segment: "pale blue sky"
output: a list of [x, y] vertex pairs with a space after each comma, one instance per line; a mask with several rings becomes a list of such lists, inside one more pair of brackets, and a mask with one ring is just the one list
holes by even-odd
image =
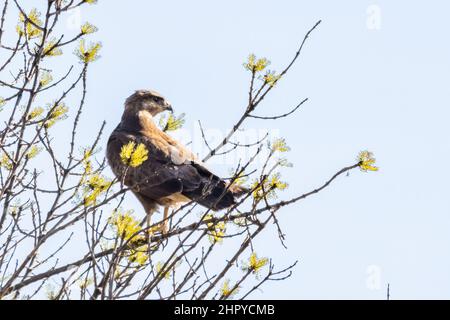
[[[289, 171], [290, 190], [285, 197], [307, 191], [321, 183], [339, 168], [353, 162], [359, 150], [367, 148], [376, 154], [381, 171], [373, 174], [355, 172], [339, 180], [328, 190], [283, 212], [281, 222], [287, 235], [288, 250], [283, 250], [273, 238], [275, 233], [265, 235], [265, 254], [271, 256], [279, 267], [299, 258], [300, 262], [290, 282], [267, 285], [258, 298], [384, 298], [386, 282], [391, 282], [392, 298], [450, 298], [450, 208], [447, 182], [450, 178], [446, 165], [450, 152], [448, 121], [449, 111], [450, 44], [447, 40], [450, 23], [447, 16], [450, 6], [448, 1], [253, 1], [126, 1], [101, 1], [89, 14], [101, 30], [97, 35], [104, 43], [103, 57], [92, 69], [90, 103], [101, 118], [106, 115], [110, 129], [119, 120], [122, 100], [135, 88], [150, 87], [160, 91], [170, 99], [178, 112], [187, 112], [187, 128], [193, 128], [199, 118], [211, 128], [227, 129], [235, 121], [245, 101], [248, 77], [240, 64], [250, 52], [269, 57], [273, 68], [279, 69], [291, 58], [304, 34], [320, 18], [323, 23], [308, 43], [301, 60], [267, 101], [259, 114], [270, 114], [285, 110], [306, 96], [311, 100], [297, 115], [276, 123], [248, 122], [246, 128], [275, 127], [286, 138], [292, 148], [289, 158], [296, 166]], [[373, 264], [381, 269], [381, 290], [369, 290], [367, 270]], [[368, 7], [376, 4], [381, 11], [380, 30], [368, 29]]]
[[[289, 158], [295, 167], [285, 172], [291, 188], [280, 196], [286, 198], [311, 190], [321, 184], [340, 168], [353, 163], [358, 152], [364, 149], [373, 150], [381, 170], [376, 173], [352, 172], [351, 176], [339, 178], [328, 190], [281, 212], [280, 221], [287, 236], [288, 249], [284, 250], [275, 239], [276, 230], [267, 231], [259, 242], [261, 254], [272, 257], [278, 267], [300, 260], [292, 278], [284, 283], [270, 283], [253, 298], [385, 299], [387, 282], [391, 284], [392, 299], [429, 298], [450, 298], [450, 207], [447, 182], [450, 178], [446, 165], [450, 155], [448, 120], [449, 110], [450, 45], [448, 39], [450, 2], [446, 1], [271, 1], [264, 0], [228, 1], [100, 1], [98, 5], [82, 10], [82, 20], [92, 21], [100, 30], [93, 38], [103, 42], [102, 58], [90, 68], [88, 105], [84, 125], [97, 126], [104, 117], [108, 123], [106, 132], [110, 132], [120, 119], [123, 100], [136, 88], [153, 88], [165, 95], [172, 103], [177, 113], [186, 112], [186, 129], [193, 131], [200, 119], [208, 128], [225, 130], [235, 122], [246, 102], [248, 75], [241, 65], [250, 52], [270, 58], [273, 68], [280, 70], [292, 56], [307, 30], [320, 18], [324, 21], [308, 42], [301, 59], [262, 107], [258, 114], [268, 115], [285, 111], [307, 96], [311, 100], [293, 117], [275, 122], [248, 121], [246, 129], [266, 128], [278, 130], [292, 148]], [[368, 7], [380, 9], [380, 29], [367, 27]], [[380, 289], [367, 286], [371, 279], [367, 270], [379, 271]], [[215, 163], [217, 172], [226, 172], [230, 166]]]

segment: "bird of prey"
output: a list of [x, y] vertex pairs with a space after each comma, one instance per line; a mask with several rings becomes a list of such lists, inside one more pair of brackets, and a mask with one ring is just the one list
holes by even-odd
[[[209, 171], [205, 166], [193, 153], [180, 143], [164, 132], [155, 124], [154, 117], [160, 113], [166, 111], [173, 112], [171, 104], [160, 94], [152, 90], [139, 90], [126, 99], [125, 106], [121, 121], [110, 136], [107, 147], [107, 159], [116, 177], [131, 189], [143, 206], [149, 219], [159, 206], [164, 207], [162, 231], [166, 233], [169, 208], [193, 201], [209, 209], [215, 211], [227, 208], [235, 204], [238, 197], [247, 192], [244, 188], [230, 184]], [[134, 167], [129, 166], [121, 160], [120, 154], [123, 146], [133, 141], [137, 145], [142, 143], [148, 151], [148, 158], [141, 165]]]

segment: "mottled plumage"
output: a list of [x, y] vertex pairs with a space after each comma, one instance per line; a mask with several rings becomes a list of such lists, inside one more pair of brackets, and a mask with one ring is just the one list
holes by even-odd
[[[131, 188], [149, 215], [160, 205], [166, 207], [179, 205], [192, 200], [212, 210], [220, 210], [231, 206], [236, 203], [236, 197], [242, 194], [245, 190], [237, 187], [229, 188], [226, 182], [209, 171], [204, 165], [191, 151], [157, 127], [152, 118], [159, 113], [171, 109], [171, 105], [160, 95], [154, 91], [140, 90], [128, 98], [125, 103], [125, 109], [120, 123], [112, 133], [109, 139], [107, 149], [107, 157], [110, 165], [115, 175]], [[120, 159], [121, 147], [133, 140], [136, 144], [143, 143], [148, 151], [148, 159], [137, 167], [127, 167]]]

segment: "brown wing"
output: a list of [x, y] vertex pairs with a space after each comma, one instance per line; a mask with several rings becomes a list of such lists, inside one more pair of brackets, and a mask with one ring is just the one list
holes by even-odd
[[[111, 167], [116, 176], [124, 180], [125, 185], [131, 187], [136, 194], [156, 201], [174, 194], [180, 193], [188, 198], [193, 200], [206, 207], [216, 210], [228, 207], [234, 204], [235, 200], [231, 191], [227, 190], [227, 186], [225, 182], [205, 168], [200, 164], [191, 161], [179, 164], [172, 161], [170, 157], [154, 145], [144, 136], [137, 134], [121, 131], [115, 131], [109, 138], [107, 152], [107, 157]], [[128, 168], [120, 161], [120, 153], [122, 146], [126, 144], [133, 140], [136, 144], [143, 143], [149, 151], [147, 160], [141, 165], [135, 168], [130, 167]]]
[[[155, 200], [180, 192], [185, 189], [190, 190], [198, 188], [200, 178], [195, 169], [188, 165], [174, 165], [169, 158], [153, 145], [143, 136], [119, 131], [115, 131], [111, 136], [108, 142], [107, 158], [114, 173], [122, 180], [126, 172], [124, 183], [135, 191]], [[125, 166], [120, 159], [120, 153], [122, 146], [126, 144], [133, 140], [136, 144], [143, 143], [149, 151], [148, 158], [142, 165], [135, 168]]]

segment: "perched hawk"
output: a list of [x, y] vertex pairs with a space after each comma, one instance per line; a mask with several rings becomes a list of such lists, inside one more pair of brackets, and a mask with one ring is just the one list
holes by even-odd
[[[138, 90], [125, 101], [125, 109], [120, 123], [112, 133], [109, 139], [107, 147], [107, 158], [113, 172], [124, 184], [130, 188], [142, 204], [149, 218], [159, 205], [164, 207], [163, 231], [167, 231], [166, 227], [169, 207], [176, 206], [187, 202], [194, 201], [205, 207], [215, 211], [230, 207], [236, 203], [236, 198], [245, 193], [245, 189], [235, 186], [230, 186], [223, 180], [209, 171], [205, 166], [193, 153], [180, 143], [158, 128], [153, 118], [158, 114], [165, 111], [172, 111], [171, 104], [155, 91], [147, 90]], [[135, 167], [129, 166], [121, 160], [120, 154], [123, 146], [133, 141], [136, 145], [143, 143], [148, 151], [148, 159], [140, 165]]]

